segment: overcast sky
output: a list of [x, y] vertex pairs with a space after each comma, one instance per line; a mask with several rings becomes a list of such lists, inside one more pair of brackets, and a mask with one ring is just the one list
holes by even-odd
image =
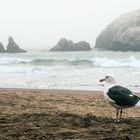
[[93, 47], [95, 43], [96, 38], [101, 31], [111, 22], [117, 17], [124, 13], [132, 11], [140, 8], [140, 0], [0, 0], [0, 40], [6, 47], [8, 38], [9, 35], [13, 36], [15, 40], [21, 47], [26, 49], [31, 48], [50, 48], [57, 43], [58, 40], [63, 37], [72, 40], [76, 42], [83, 40], [88, 41], [91, 45]]

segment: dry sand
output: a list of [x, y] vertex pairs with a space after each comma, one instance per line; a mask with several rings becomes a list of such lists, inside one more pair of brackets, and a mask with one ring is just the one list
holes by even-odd
[[123, 114], [124, 118], [122, 122], [118, 123], [114, 123], [112, 117], [116, 116], [115, 115], [115, 109], [106, 103], [101, 92], [91, 91], [75, 91], [69, 90], [65, 91], [59, 90], [36, 90], [14, 89], [0, 89], [0, 140], [59, 140], [60, 139], [91, 140], [140, 140], [140, 108], [132, 108], [124, 110]]

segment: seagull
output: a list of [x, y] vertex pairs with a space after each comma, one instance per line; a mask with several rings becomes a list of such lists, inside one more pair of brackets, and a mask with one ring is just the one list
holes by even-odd
[[126, 88], [116, 84], [116, 81], [114, 77], [110, 75], [106, 75], [108, 76], [105, 76], [105, 78], [100, 80], [100, 82], [106, 81], [105, 82], [105, 84], [106, 88], [104, 92], [104, 96], [106, 100], [107, 101], [114, 107], [116, 108], [116, 118], [114, 122], [120, 122], [120, 121], [122, 118], [122, 110], [126, 108], [138, 106], [140, 107], [140, 97], [136, 96], [133, 92]]

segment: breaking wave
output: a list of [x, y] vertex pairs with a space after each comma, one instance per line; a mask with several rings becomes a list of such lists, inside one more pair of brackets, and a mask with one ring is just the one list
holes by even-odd
[[14, 58], [4, 57], [0, 59], [0, 65], [17, 65], [21, 64], [26, 65], [44, 65], [42, 66], [60, 65], [65, 66], [63, 65], [74, 66], [84, 66], [101, 67], [140, 67], [140, 60], [132, 56], [133, 57], [127, 58], [116, 59], [105, 57], [96, 57], [88, 59], [70, 59], [49, 59], [35, 58], [37, 59], [31, 58], [27, 59], [23, 58]]
[[30, 62], [32, 65], [75, 65], [73, 66], [80, 65], [93, 65], [93, 62], [89, 60], [65, 60], [67, 59], [62, 60], [50, 59], [36, 59]]

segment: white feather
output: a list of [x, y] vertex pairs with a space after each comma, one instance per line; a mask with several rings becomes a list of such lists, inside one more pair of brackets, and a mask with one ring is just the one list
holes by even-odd
[[140, 99], [135, 106], [140, 107]]

